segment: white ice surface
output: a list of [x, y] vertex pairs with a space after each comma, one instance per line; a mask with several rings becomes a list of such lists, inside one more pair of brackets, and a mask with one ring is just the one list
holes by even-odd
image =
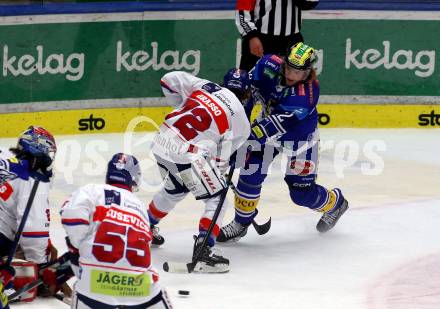
[[[168, 290], [176, 309], [368, 309], [440, 309], [440, 130], [413, 130], [327, 129], [320, 131], [323, 143], [318, 183], [331, 187], [340, 187], [351, 205], [335, 229], [321, 236], [314, 228], [320, 214], [292, 205], [277, 160], [263, 188], [257, 221], [262, 222], [271, 216], [273, 221], [271, 230], [267, 235], [259, 236], [251, 229], [246, 237], [237, 243], [218, 246], [231, 261], [231, 270], [228, 274], [208, 275], [197, 274], [179, 275], [162, 272], [161, 266], [164, 261], [189, 262], [192, 250], [192, 236], [197, 230], [197, 224], [203, 205], [191, 197], [187, 198], [160, 223], [161, 231], [166, 239], [165, 246], [152, 251], [154, 263], [160, 272], [162, 283]], [[108, 160], [112, 154], [123, 149], [123, 136], [118, 134], [100, 135], [58, 136], [57, 175], [51, 196], [52, 210], [51, 237], [61, 253], [65, 250], [64, 235], [57, 212], [65, 197], [78, 186], [91, 182], [102, 182], [105, 165], [98, 166], [89, 158], [99, 156]], [[157, 187], [151, 187], [159, 179], [152, 160], [145, 160], [145, 148], [152, 135], [137, 134], [131, 143], [133, 152], [143, 161], [145, 179], [151, 184], [149, 188], [138, 193], [148, 203]], [[387, 150], [376, 152], [384, 162], [384, 170], [375, 176], [363, 175], [361, 167], [372, 160], [363, 148], [370, 140], [380, 140]], [[56, 300], [39, 299], [29, 304], [16, 304], [13, 308], [62, 308], [67, 306]], [[360, 156], [355, 156], [352, 165], [342, 170], [343, 161], [356, 152], [358, 144]], [[16, 142], [12, 139], [0, 139], [0, 146], [9, 146]], [[179, 297], [176, 292], [181, 289], [191, 291], [190, 297]], [[224, 220], [225, 225], [233, 217], [233, 211], [231, 206]], [[66, 170], [65, 165], [72, 165], [71, 178]], [[339, 151], [346, 148], [344, 157]], [[232, 193], [228, 198], [232, 206]], [[344, 146], [351, 144], [350, 151]]]

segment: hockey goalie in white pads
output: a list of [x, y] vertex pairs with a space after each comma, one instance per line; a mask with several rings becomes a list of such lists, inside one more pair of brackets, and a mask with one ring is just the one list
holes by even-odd
[[142, 308], [161, 309], [170, 309], [171, 307], [165, 292], [161, 290], [158, 274], [152, 266], [151, 260], [150, 243], [152, 238], [146, 206], [131, 192], [136, 189], [140, 179], [140, 169], [136, 158], [122, 153], [114, 154], [108, 165], [106, 180], [106, 184], [92, 184], [82, 187], [73, 193], [61, 210], [62, 223], [68, 237], [68, 246], [73, 256], [78, 258], [71, 258], [78, 280], [75, 286], [75, 293], [71, 308], [117, 308], [138, 309]]
[[[199, 222], [199, 234], [195, 238], [195, 243], [193, 253], [198, 252], [220, 200], [221, 195], [227, 187], [223, 176], [228, 166], [231, 155], [243, 145], [250, 133], [250, 129], [244, 108], [238, 96], [250, 97], [250, 82], [247, 72], [236, 69], [233, 81], [229, 82], [223, 87], [210, 81], [198, 78], [184, 72], [172, 72], [165, 75], [161, 81], [162, 88], [169, 104], [175, 107], [174, 111], [167, 115], [157, 135], [152, 149], [164, 179], [164, 187], [154, 195], [148, 210], [150, 221], [154, 227], [191, 191], [197, 200], [204, 200], [205, 210]], [[229, 260], [212, 250], [219, 231], [226, 207], [225, 203], [211, 234], [208, 239], [208, 247], [203, 251], [195, 268], [194, 272], [225, 272], [229, 270]], [[153, 239], [153, 244], [160, 245], [164, 242], [163, 238]]]

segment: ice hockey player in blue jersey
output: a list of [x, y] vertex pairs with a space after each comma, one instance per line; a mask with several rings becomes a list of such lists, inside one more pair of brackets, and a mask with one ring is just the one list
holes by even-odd
[[323, 213], [316, 227], [319, 232], [323, 233], [333, 228], [339, 219], [348, 208], [348, 204], [339, 188], [329, 190], [316, 183], [318, 160], [319, 134], [317, 129], [318, 121], [318, 113], [316, 107], [319, 97], [319, 84], [312, 66], [316, 59], [315, 49], [303, 43], [296, 43], [290, 50], [284, 60], [276, 55], [265, 55], [257, 63], [251, 73], [251, 82], [254, 89], [253, 94], [254, 100], [262, 103], [262, 113], [251, 125], [251, 134], [248, 141], [252, 146], [252, 150], [248, 155], [245, 166], [240, 168], [240, 174], [235, 193], [235, 217], [233, 221], [221, 229], [217, 242], [223, 242], [240, 239], [247, 233], [247, 229], [257, 214], [257, 207], [263, 183], [267, 175], [268, 167], [276, 156], [282, 152], [287, 156], [287, 165], [284, 179], [288, 186], [291, 200], [296, 204]]

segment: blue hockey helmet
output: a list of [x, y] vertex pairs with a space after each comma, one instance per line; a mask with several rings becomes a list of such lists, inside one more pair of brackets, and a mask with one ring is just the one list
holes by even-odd
[[141, 178], [141, 172], [140, 167], [138, 161], [134, 156], [122, 153], [116, 153], [109, 162], [106, 175], [106, 184], [121, 184], [126, 186], [133, 190], [136, 190]]
[[251, 83], [248, 72], [245, 70], [234, 68], [229, 70], [225, 75], [223, 81], [223, 86], [231, 91], [238, 97], [240, 101], [247, 99], [250, 95]]
[[17, 148], [11, 150], [20, 158], [28, 159], [31, 170], [38, 170], [45, 171], [49, 170], [55, 158], [57, 149], [54, 137], [44, 128], [37, 126], [31, 126], [21, 134], [18, 140]]

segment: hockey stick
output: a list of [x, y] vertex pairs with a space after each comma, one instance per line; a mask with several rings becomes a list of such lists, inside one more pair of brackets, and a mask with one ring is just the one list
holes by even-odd
[[220, 197], [219, 203], [215, 211], [212, 219], [202, 243], [190, 263], [166, 262], [164, 262], [163, 267], [164, 271], [168, 272], [179, 273], [192, 273], [195, 267], [198, 262], [201, 255], [205, 249], [208, 244], [208, 240], [215, 225], [219, 215], [223, 207], [224, 202], [226, 198], [228, 190], [235, 168], [235, 163], [232, 163], [229, 170], [226, 181], [227, 187], [225, 188], [223, 193]]
[[252, 221], [252, 225], [256, 231], [258, 235], [263, 235], [267, 233], [270, 230], [271, 226], [271, 216], [267, 222], [262, 224], [258, 224], [255, 220]]
[[[252, 225], [256, 231], [259, 235], [263, 235], [267, 233], [270, 230], [271, 226], [271, 216], [268, 221], [265, 223], [261, 224], [261, 225], [256, 222], [253, 218]], [[230, 181], [230, 186], [234, 193], [236, 193], [236, 189], [235, 185], [231, 182]]]
[[21, 235], [22, 233], [28, 217], [30, 210], [38, 188], [39, 182], [39, 180], [35, 179], [34, 182], [30, 195], [28, 199], [27, 204], [18, 228], [16, 232], [14, 240], [8, 256], [5, 264], [10, 265], [17, 249]]

